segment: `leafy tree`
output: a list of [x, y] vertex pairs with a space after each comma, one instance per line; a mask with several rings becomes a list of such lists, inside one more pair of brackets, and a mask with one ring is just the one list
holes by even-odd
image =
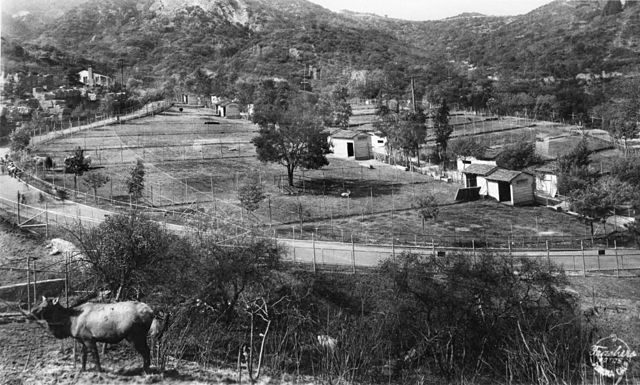
[[558, 158], [558, 170], [563, 173], [567, 173], [572, 171], [586, 167], [591, 163], [589, 157], [592, 152], [588, 147], [588, 143], [584, 137], [576, 146], [572, 151], [567, 154]]
[[129, 170], [129, 175], [126, 181], [127, 190], [131, 197], [137, 201], [141, 198], [144, 188], [145, 167], [141, 159], [137, 159], [136, 165]]
[[540, 157], [536, 154], [534, 142], [521, 141], [513, 145], [506, 147], [498, 156], [496, 160], [497, 165], [500, 167], [512, 170], [521, 170], [529, 166], [540, 163]]
[[30, 129], [26, 126], [22, 126], [17, 128], [9, 135], [10, 143], [10, 151], [15, 152], [21, 151], [27, 148], [30, 142], [31, 138]]
[[640, 188], [640, 158], [636, 157], [627, 158], [618, 160], [614, 163], [610, 173], [615, 176], [620, 180], [624, 181], [632, 185], [637, 188]]
[[390, 156], [393, 157], [393, 149], [401, 149], [406, 160], [410, 155], [417, 156], [419, 165], [419, 148], [425, 141], [427, 129], [425, 123], [427, 118], [421, 110], [395, 112], [384, 105], [378, 105], [376, 112], [378, 118], [373, 126], [387, 139], [387, 149]]
[[278, 268], [279, 262], [279, 256], [277, 248], [271, 241], [259, 239], [247, 239], [232, 248], [222, 244], [216, 238], [202, 238], [195, 250], [200, 270], [198, 277], [199, 282], [196, 297], [209, 304], [214, 304], [221, 308], [228, 321], [234, 314], [230, 311], [235, 308], [242, 294], [246, 293], [253, 285], [268, 281], [272, 271]]
[[[615, 207], [624, 203], [633, 202], [637, 202], [638, 198], [637, 190], [631, 185], [625, 181], [621, 181], [613, 176], [605, 176], [594, 182], [587, 184], [584, 188], [571, 191], [570, 198], [575, 210], [585, 217], [594, 218], [602, 218], [608, 215]], [[591, 232], [593, 233], [592, 219], [591, 221]]]
[[178, 238], [164, 229], [160, 224], [145, 218], [133, 210], [129, 215], [115, 215], [107, 217], [105, 221], [95, 227], [85, 228], [79, 226], [70, 232], [81, 247], [84, 255], [99, 283], [106, 285], [116, 295], [116, 299], [137, 298], [144, 290], [158, 281], [158, 274], [171, 268], [170, 258], [182, 254], [175, 252], [175, 248], [179, 243]]
[[303, 95], [292, 95], [287, 91], [274, 86], [273, 82], [265, 82], [259, 92], [260, 96], [255, 105], [254, 120], [260, 127], [259, 134], [250, 141], [255, 145], [258, 159], [263, 162], [270, 162], [280, 164], [286, 167], [289, 185], [293, 186], [294, 171], [299, 167], [310, 169], [317, 169], [329, 163], [326, 157], [331, 151], [328, 136], [316, 111], [314, 102], [305, 99]]
[[257, 179], [252, 179], [241, 186], [238, 191], [238, 197], [240, 201], [243, 208], [252, 213], [259, 208], [259, 204], [265, 199], [264, 189]]
[[454, 129], [449, 124], [449, 108], [445, 99], [443, 99], [441, 104], [436, 111], [433, 121], [434, 121], [434, 131], [435, 139], [438, 149], [440, 159], [446, 159], [446, 155], [448, 142]]
[[89, 165], [85, 158], [84, 154], [84, 150], [79, 145], [74, 151], [73, 155], [64, 159], [65, 166], [65, 172], [71, 172], [74, 176], [74, 190], [78, 191], [77, 190], [77, 177], [82, 176], [84, 172], [89, 170]]
[[433, 219], [435, 221], [437, 219], [439, 212], [438, 200], [434, 195], [430, 194], [425, 194], [416, 198], [416, 202], [412, 205], [417, 211], [422, 221], [422, 228], [424, 233], [425, 225], [425, 221]]
[[448, 149], [453, 155], [461, 157], [467, 157], [482, 158], [484, 155], [487, 148], [481, 141], [474, 137], [462, 137], [456, 139], [451, 142]]
[[398, 147], [402, 148], [406, 155], [412, 155], [417, 157], [418, 161], [418, 167], [420, 166], [419, 151], [421, 145], [425, 142], [427, 130], [425, 123], [427, 118], [421, 110], [416, 111], [403, 111], [400, 115], [398, 130], [395, 140]]
[[558, 193], [565, 195], [571, 195], [573, 192], [585, 190], [589, 184], [594, 183], [597, 178], [597, 173], [590, 170], [588, 166], [591, 162], [589, 158], [591, 152], [585, 139], [582, 139], [572, 151], [565, 155], [558, 158], [557, 164], [558, 184]]
[[88, 187], [92, 189], [94, 193], [94, 200], [98, 201], [97, 200], [97, 189], [103, 186], [110, 181], [110, 176], [106, 175], [99, 172], [93, 172], [86, 175], [83, 179], [83, 183]]
[[352, 114], [351, 106], [348, 102], [348, 89], [344, 87], [336, 86], [330, 94], [322, 95], [318, 103], [318, 110], [326, 126], [347, 128], [349, 124], [349, 119]]
[[592, 112], [597, 115], [601, 116], [602, 120], [603, 128], [609, 131], [612, 136], [618, 140], [623, 140], [625, 149], [627, 146], [627, 140], [636, 137], [640, 131], [638, 124], [640, 120], [640, 80], [636, 79], [625, 79], [615, 81], [610, 88], [614, 90], [608, 102], [594, 108]]

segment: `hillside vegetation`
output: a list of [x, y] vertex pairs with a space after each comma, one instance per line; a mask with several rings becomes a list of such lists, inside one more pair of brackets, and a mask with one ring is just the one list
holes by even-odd
[[[640, 10], [635, 1], [627, 1], [623, 7], [618, 1], [596, 2], [558, 0], [522, 16], [498, 17], [469, 14], [443, 20], [414, 22], [346, 12], [337, 14], [304, 0], [222, 0], [211, 2], [196, 0], [159, 1], [110, 0], [97, 3], [70, 3], [59, 12], [46, 16], [36, 11], [16, 17], [18, 8], [3, 9], [2, 33], [8, 48], [3, 43], [3, 59], [6, 72], [30, 65], [42, 68], [48, 64], [70, 68], [84, 58], [112, 73], [118, 73], [118, 57], [124, 60], [128, 76], [164, 86], [167, 90], [184, 86], [203, 93], [232, 94], [235, 83], [275, 76], [321, 88], [338, 81], [354, 81], [362, 72], [369, 83], [383, 82], [389, 88], [395, 77], [402, 77], [398, 90], [386, 90], [399, 96], [406, 92], [410, 76], [415, 76], [419, 96], [437, 85], [456, 89], [458, 99], [474, 88], [482, 87], [487, 75], [537, 82], [545, 76], [571, 81], [577, 74], [619, 71], [632, 74], [637, 72], [640, 35]], [[381, 80], [374, 72], [384, 69], [386, 76]], [[27, 53], [14, 52], [16, 43]], [[367, 97], [367, 90], [360, 90]]]

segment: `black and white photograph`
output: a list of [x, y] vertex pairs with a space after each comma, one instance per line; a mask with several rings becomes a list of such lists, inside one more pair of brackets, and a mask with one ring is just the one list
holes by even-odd
[[355, 385], [640, 385], [640, 49], [640, 0], [62, 0], [1, 0], [0, 9], [0, 385], [284, 384]]

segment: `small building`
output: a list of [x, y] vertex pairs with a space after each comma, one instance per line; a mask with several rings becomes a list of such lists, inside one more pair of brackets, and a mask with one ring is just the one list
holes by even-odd
[[557, 175], [555, 171], [552, 167], [547, 166], [543, 166], [535, 169], [534, 171], [536, 180], [536, 191], [545, 195], [549, 197], [555, 197], [558, 192], [558, 180]]
[[535, 185], [535, 179], [533, 175], [525, 172], [497, 168], [485, 177], [487, 184], [487, 195], [499, 201], [514, 205], [523, 205], [535, 203], [534, 191]]
[[504, 202], [513, 205], [523, 205], [535, 203], [534, 191], [535, 187], [535, 178], [531, 173], [503, 169], [490, 164], [471, 164], [462, 171], [463, 177], [463, 181], [465, 188], [480, 187], [479, 195], [491, 197], [500, 202]]
[[241, 117], [240, 111], [240, 107], [237, 103], [233, 102], [226, 102], [224, 103], [218, 104], [217, 109], [217, 113], [220, 117], [224, 117], [228, 119], [240, 119]]
[[88, 69], [79, 72], [78, 74], [80, 82], [88, 86], [98, 86], [109, 87], [115, 84], [115, 81], [111, 77], [104, 75], [94, 73], [92, 67], [88, 67]]
[[488, 186], [486, 178], [487, 176], [497, 169], [497, 166], [485, 164], [470, 164], [462, 171], [463, 177], [463, 181], [465, 188], [476, 187], [480, 187], [479, 195], [487, 195]]
[[353, 158], [356, 160], [367, 160], [372, 158], [371, 143], [371, 136], [366, 133], [357, 132], [349, 130], [339, 130], [329, 135], [328, 140], [332, 144], [334, 155], [341, 158]]
[[387, 143], [388, 139], [383, 133], [379, 132], [374, 132], [371, 136], [371, 142], [372, 150], [374, 153], [386, 156], [388, 155], [387, 147]]
[[187, 105], [198, 106], [202, 106], [203, 104], [203, 99], [201, 96], [193, 94], [181, 94], [181, 103]]

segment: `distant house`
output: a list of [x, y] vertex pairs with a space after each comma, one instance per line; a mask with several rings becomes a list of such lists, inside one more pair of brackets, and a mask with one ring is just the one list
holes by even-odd
[[330, 134], [328, 138], [329, 142], [333, 144], [333, 152], [335, 156], [348, 159], [353, 158], [357, 160], [367, 160], [372, 158], [371, 143], [371, 136], [366, 133], [357, 132], [349, 130], [339, 130]]
[[181, 103], [183, 104], [195, 106], [202, 106], [203, 104], [203, 99], [201, 96], [193, 94], [181, 94]]
[[94, 73], [92, 67], [88, 67], [88, 69], [79, 72], [78, 74], [80, 82], [88, 86], [98, 86], [109, 87], [115, 84], [115, 81], [111, 77], [104, 75]]
[[228, 119], [240, 119], [241, 117], [239, 104], [234, 102], [224, 102], [217, 105], [217, 113], [220, 117], [224, 117]]
[[503, 169], [496, 166], [485, 164], [471, 164], [462, 171], [464, 184], [466, 188], [473, 187], [480, 187], [480, 195], [491, 197], [500, 202], [504, 202], [513, 205], [522, 205], [531, 204], [535, 202], [534, 194], [535, 180], [533, 175], [526, 172], [516, 171]]

